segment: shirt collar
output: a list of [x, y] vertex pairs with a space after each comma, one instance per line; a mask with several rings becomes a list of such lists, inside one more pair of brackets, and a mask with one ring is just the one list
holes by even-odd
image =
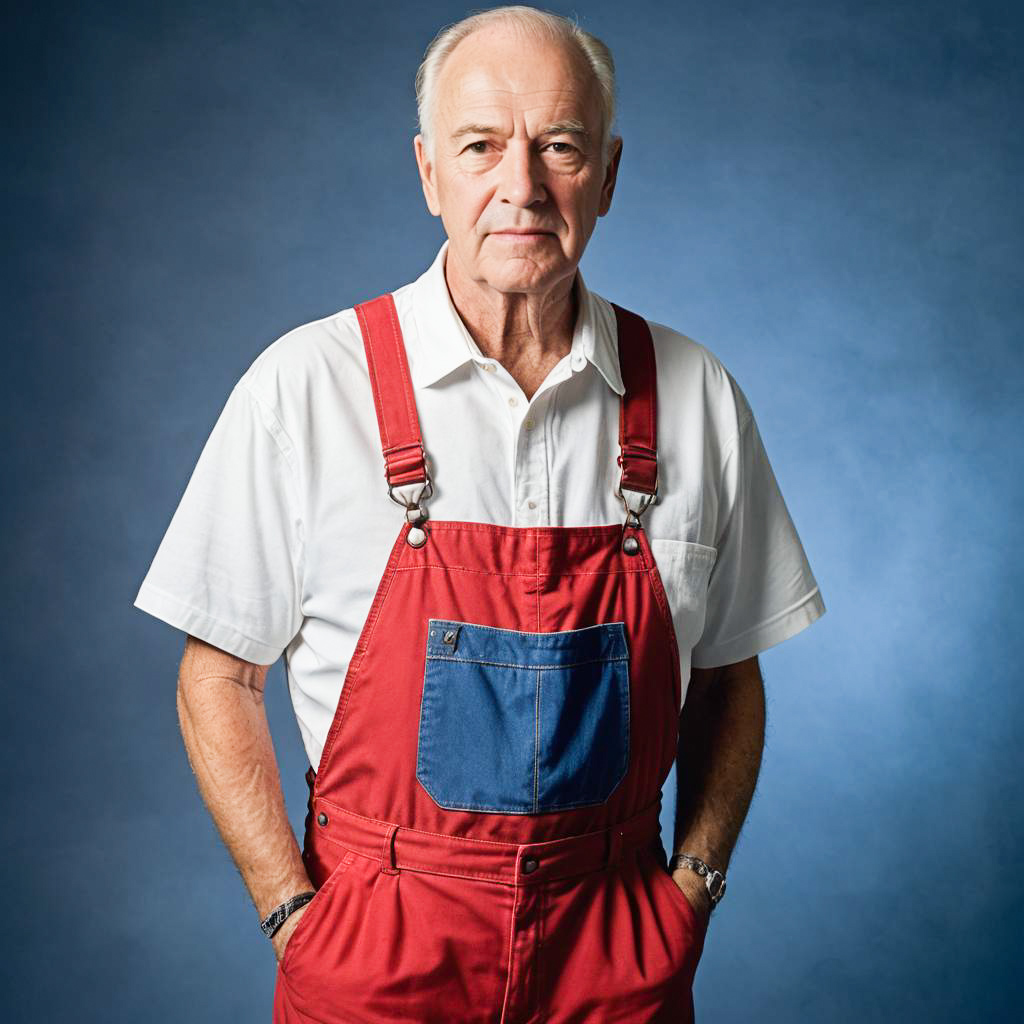
[[[449, 243], [446, 238], [431, 266], [413, 284], [413, 309], [416, 325], [416, 340], [409, 352], [411, 376], [416, 387], [430, 386], [470, 360], [487, 360], [452, 304], [444, 272], [444, 265]], [[609, 304], [587, 288], [577, 267], [579, 310], [573, 334], [569, 366], [575, 373], [585, 365], [578, 360], [579, 354], [598, 369], [611, 389], [618, 395], [625, 393], [618, 358], [618, 344], [614, 313]]]

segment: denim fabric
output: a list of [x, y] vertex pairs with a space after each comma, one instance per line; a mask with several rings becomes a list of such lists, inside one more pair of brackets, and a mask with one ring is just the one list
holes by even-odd
[[605, 802], [625, 774], [629, 758], [630, 659], [623, 621], [555, 632], [524, 632], [453, 620], [429, 619], [417, 758], [417, 778], [436, 803], [448, 809], [530, 814]]

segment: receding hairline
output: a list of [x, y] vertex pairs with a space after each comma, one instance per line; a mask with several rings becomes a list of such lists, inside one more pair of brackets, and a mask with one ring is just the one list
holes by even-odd
[[[447, 55], [438, 72], [435, 86], [439, 94], [442, 84], [448, 84], [452, 63], [463, 43], [486, 33], [503, 32], [508, 35], [527, 36], [540, 41], [562, 52], [578, 73], [583, 95], [597, 102], [600, 108], [599, 84], [593, 71], [579, 45], [571, 39], [552, 34], [539, 25], [510, 19], [499, 20], [480, 26], [461, 39]], [[578, 118], [570, 117], [559, 119], [544, 126], [537, 132], [537, 137], [558, 134], [575, 135], [589, 144], [595, 134]], [[503, 135], [500, 128], [477, 121], [463, 123], [445, 136], [450, 143], [471, 134], [492, 135]], [[441, 113], [438, 109], [434, 111], [435, 120]]]
[[[609, 160], [612, 149], [616, 101], [615, 67], [611, 52], [600, 39], [580, 27], [577, 20], [527, 6], [513, 6], [480, 11], [439, 31], [427, 49], [416, 75], [418, 125], [429, 152], [433, 152], [433, 143], [445, 135], [436, 124], [438, 92], [442, 80], [452, 69], [448, 66], [460, 44], [489, 30], [517, 39], [528, 39], [556, 48], [578, 72], [578, 80], [586, 96], [596, 98], [599, 109], [599, 123], [592, 132], [573, 133], [591, 140], [596, 136], [602, 137], [602, 157]], [[589, 111], [574, 111], [590, 120]]]

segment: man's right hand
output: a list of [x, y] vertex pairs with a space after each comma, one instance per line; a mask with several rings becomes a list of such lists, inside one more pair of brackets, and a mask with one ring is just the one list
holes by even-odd
[[309, 906], [308, 903], [291, 913], [271, 938], [278, 963], [283, 959], [287, 944], [291, 935]]
[[[258, 921], [293, 894], [313, 889], [286, 808], [264, 704], [264, 687], [268, 667], [248, 662], [188, 635], [179, 675], [177, 706], [185, 747], [202, 796], [252, 898]], [[271, 939], [279, 962], [293, 931], [310, 903], [292, 913]]]

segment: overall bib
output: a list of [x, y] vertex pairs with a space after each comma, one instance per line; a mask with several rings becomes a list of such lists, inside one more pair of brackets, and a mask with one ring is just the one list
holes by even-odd
[[644, 319], [615, 305], [624, 393], [620, 409], [619, 496], [626, 522], [599, 526], [515, 528], [478, 522], [429, 520], [422, 500], [432, 492], [403, 342], [391, 294], [357, 305], [390, 487], [426, 484], [399, 531], [352, 657], [318, 769], [305, 773], [310, 788], [303, 857], [316, 893], [289, 939], [277, 973], [273, 1017], [276, 1024], [592, 1024], [693, 1021], [692, 984], [706, 928], [669, 874], [660, 837], [660, 790], [676, 758], [681, 684], [677, 641], [663, 585], [639, 516], [657, 494], [655, 354]]

